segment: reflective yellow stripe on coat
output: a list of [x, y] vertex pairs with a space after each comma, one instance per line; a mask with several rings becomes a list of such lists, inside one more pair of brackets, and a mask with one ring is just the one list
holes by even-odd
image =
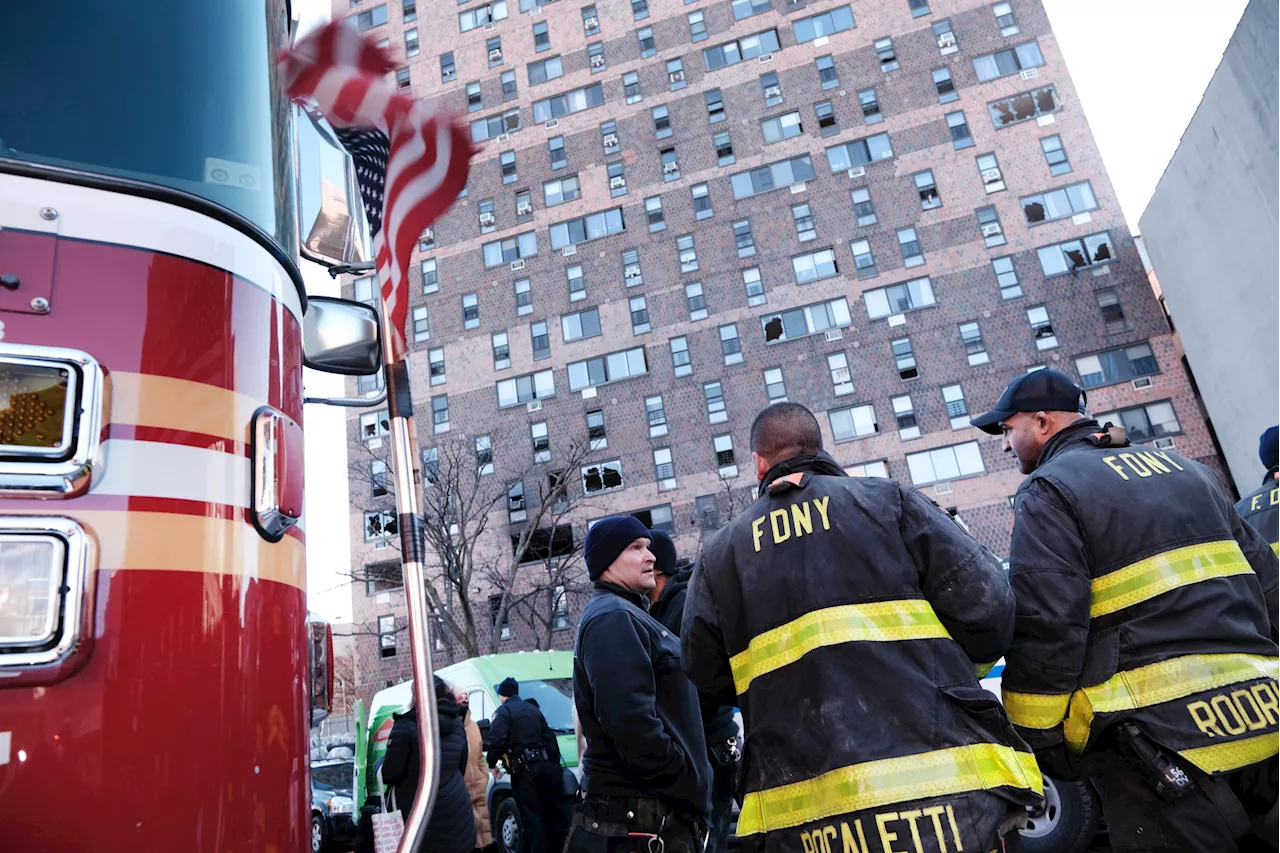
[[745, 794], [736, 832], [740, 837], [799, 826], [813, 821], [895, 803], [973, 791], [1009, 787], [1043, 792], [1041, 773], [1033, 755], [997, 744], [977, 744], [861, 763], [832, 770], [808, 780]]
[[1187, 546], [1161, 553], [1092, 580], [1090, 617], [1095, 618], [1112, 613], [1151, 599], [1171, 590], [1212, 579], [1252, 573], [1252, 568], [1234, 539]]
[[1062, 722], [1066, 715], [1071, 697], [1070, 694], [1032, 694], [1009, 691], [1002, 687], [1002, 697], [1005, 708], [1010, 720], [1014, 725], [1025, 728], [1043, 730], [1052, 729]]

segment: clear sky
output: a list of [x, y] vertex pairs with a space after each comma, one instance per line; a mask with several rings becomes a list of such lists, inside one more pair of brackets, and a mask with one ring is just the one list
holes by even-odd
[[[1200, 100], [1248, 0], [1043, 0], [1119, 201], [1133, 231]], [[312, 405], [305, 411], [307, 516], [306, 523], [310, 609], [328, 618], [351, 619], [349, 523], [344, 410]], [[330, 16], [328, 0], [296, 0], [304, 32]], [[305, 380], [308, 395], [341, 395], [342, 380], [308, 371]], [[337, 295], [337, 287], [319, 267], [304, 262], [304, 275], [310, 292]], [[947, 0], [934, 0], [935, 11], [945, 15]]]

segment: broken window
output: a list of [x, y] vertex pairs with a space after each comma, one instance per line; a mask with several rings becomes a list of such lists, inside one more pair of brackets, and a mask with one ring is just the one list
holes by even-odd
[[1091, 187], [1091, 182], [1085, 181], [1045, 192], [1023, 197], [1020, 201], [1028, 222], [1032, 224], [1059, 220], [1097, 209], [1098, 204]]
[[891, 341], [891, 348], [900, 377], [903, 381], [918, 378], [918, 370], [912, 344], [908, 337]]
[[584, 491], [589, 494], [602, 492], [623, 487], [622, 465], [619, 459], [606, 462], [584, 466], [581, 470]]
[[1059, 105], [1054, 86], [1048, 86], [1021, 93], [988, 103], [989, 113], [996, 128], [1001, 128], [1054, 113]]
[[1048, 315], [1047, 310], [1043, 305], [1027, 309], [1027, 317], [1032, 329], [1035, 342], [1037, 349], [1041, 351], [1056, 348], [1058, 344], [1054, 330]]
[[364, 541], [372, 541], [389, 538], [398, 535], [398, 516], [394, 510], [388, 510], [377, 512], [368, 512], [364, 514]]
[[1121, 333], [1128, 330], [1129, 326], [1116, 292], [1114, 288], [1104, 288], [1095, 292], [1095, 298], [1100, 309], [1109, 334]]
[[923, 211], [943, 206], [938, 192], [935, 179], [931, 170], [926, 170], [915, 174], [914, 179]]
[[1088, 266], [1108, 263], [1115, 260], [1114, 252], [1108, 232], [1102, 232], [1078, 239], [1038, 248], [1037, 252], [1045, 277], [1076, 271]]

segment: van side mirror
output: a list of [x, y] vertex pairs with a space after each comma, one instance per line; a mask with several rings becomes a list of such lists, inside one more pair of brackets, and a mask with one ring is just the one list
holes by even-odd
[[327, 122], [314, 111], [295, 105], [294, 116], [295, 153], [299, 242], [303, 256], [333, 266], [363, 262], [373, 258], [367, 238], [368, 229], [352, 158], [337, 140]]
[[377, 310], [363, 303], [331, 297], [311, 296], [304, 316], [303, 329], [303, 360], [305, 366], [327, 373], [362, 376], [376, 374], [381, 368], [381, 348], [380, 329]]

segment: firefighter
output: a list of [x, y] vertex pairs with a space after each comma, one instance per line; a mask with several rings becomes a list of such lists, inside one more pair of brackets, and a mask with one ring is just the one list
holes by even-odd
[[1280, 553], [1280, 484], [1280, 449], [1277, 445], [1280, 428], [1272, 426], [1261, 435], [1259, 445], [1259, 458], [1267, 471], [1260, 486], [1236, 504], [1236, 510], [1246, 522], [1261, 533], [1275, 552]]
[[498, 773], [496, 766], [499, 759], [503, 760], [512, 776], [512, 790], [521, 814], [531, 853], [558, 853], [562, 848], [564, 837], [559, 801], [563, 786], [560, 769], [560, 753], [557, 741], [540, 710], [519, 697], [519, 684], [514, 678], [508, 677], [499, 684], [498, 692], [503, 704], [495, 711], [490, 726], [487, 760], [496, 780]]
[[708, 762], [697, 692], [681, 671], [679, 640], [649, 614], [646, 594], [654, 585], [654, 556], [649, 549], [650, 531], [631, 515], [607, 517], [589, 528], [584, 547], [586, 565], [596, 588], [582, 614], [575, 643], [573, 686], [577, 713], [587, 744], [583, 758], [585, 797], [574, 816], [566, 853], [701, 853], [710, 801], [711, 770]]
[[926, 498], [888, 478], [850, 478], [822, 448], [822, 433], [811, 411], [796, 403], [777, 403], [763, 410], [752, 424], [750, 441], [760, 497], [705, 545], [689, 589], [681, 634], [683, 667], [698, 688], [741, 708], [745, 727], [744, 796], [736, 830], [746, 850], [794, 853], [949, 853], [1000, 849], [1001, 837], [1026, 821], [1026, 807], [1040, 803], [1042, 782], [1034, 757], [1012, 729], [998, 702], [977, 681], [1003, 655], [1013, 631], [1013, 595], [997, 559]]
[[1179, 454], [1127, 442], [1124, 430], [1083, 417], [1086, 395], [1069, 377], [1046, 368], [1014, 379], [991, 411], [972, 419], [972, 425], [1003, 438], [1028, 476], [1017, 491], [1011, 550], [1011, 581], [1017, 600], [1016, 630], [1003, 675], [1004, 706], [1048, 775], [1069, 780], [1096, 774], [1113, 847], [1232, 851], [1253, 820], [1271, 820], [1268, 837], [1274, 850], [1277, 733], [1276, 557], [1261, 536], [1240, 520], [1212, 472]]
[[[725, 853], [740, 766], [738, 739], [739, 732], [732, 706], [719, 703], [713, 697], [699, 696], [704, 734], [712, 770], [711, 806], [708, 840], [705, 853]], [[651, 615], [675, 634], [679, 635], [692, 567], [681, 566], [675, 544], [664, 531], [650, 530], [651, 549], [656, 559], [654, 569], [655, 586], [648, 594]]]

